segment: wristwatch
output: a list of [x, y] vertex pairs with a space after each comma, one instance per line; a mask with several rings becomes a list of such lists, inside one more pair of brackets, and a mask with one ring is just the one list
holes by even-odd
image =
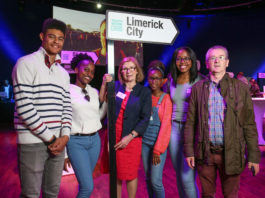
[[57, 137], [55, 136], [53, 136], [53, 139], [49, 142], [45, 142], [45, 143], [47, 146], [54, 143], [56, 141]]

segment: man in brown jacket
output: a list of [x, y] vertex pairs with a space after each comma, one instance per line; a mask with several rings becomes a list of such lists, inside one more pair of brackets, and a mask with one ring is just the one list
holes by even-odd
[[228, 52], [226, 48], [222, 46], [213, 46], [207, 51], [206, 58], [206, 65], [209, 71], [209, 76], [205, 79], [200, 81], [193, 86], [189, 104], [189, 108], [184, 133], [184, 152], [188, 164], [192, 169], [196, 166], [202, 186], [202, 197], [214, 197], [216, 186], [216, 172], [219, 171], [224, 197], [237, 197], [240, 183], [240, 173], [245, 169], [245, 147], [248, 151], [248, 168], [252, 170], [254, 175], [258, 174], [259, 170], [260, 152], [258, 146], [258, 136], [254, 116], [253, 107], [250, 94], [246, 85], [237, 79], [231, 78], [225, 73], [229, 63]]

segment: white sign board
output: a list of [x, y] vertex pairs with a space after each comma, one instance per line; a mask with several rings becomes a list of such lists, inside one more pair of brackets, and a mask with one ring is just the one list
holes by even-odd
[[146, 15], [129, 13], [116, 11], [112, 11], [108, 10], [106, 15], [107, 21], [107, 39], [112, 40], [137, 41], [135, 42], [150, 43], [173, 44], [179, 32], [172, 19], [171, 18], [167, 18], [151, 16]]

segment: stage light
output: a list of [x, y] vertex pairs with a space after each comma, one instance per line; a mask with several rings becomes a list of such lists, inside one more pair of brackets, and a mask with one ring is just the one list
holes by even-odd
[[99, 9], [103, 6], [102, 5], [99, 1], [97, 4], [97, 8]]
[[258, 73], [264, 73], [265, 69], [265, 60], [263, 60], [261, 64], [258, 68], [251, 76], [251, 77], [256, 78]]
[[4, 53], [13, 63], [17, 61], [17, 59], [24, 55], [24, 52], [18, 43], [17, 39], [15, 37], [7, 24], [5, 19], [0, 15], [0, 51]]

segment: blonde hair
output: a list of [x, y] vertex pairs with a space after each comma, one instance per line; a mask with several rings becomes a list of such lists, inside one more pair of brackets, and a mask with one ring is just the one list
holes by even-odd
[[124, 79], [122, 78], [122, 74], [121, 74], [124, 63], [128, 62], [132, 62], [136, 67], [137, 73], [136, 78], [136, 82], [142, 82], [144, 78], [144, 74], [143, 71], [136, 58], [131, 56], [132, 57], [127, 57], [123, 58], [119, 65], [118, 72], [118, 77], [119, 81], [123, 84], [124, 83]]

